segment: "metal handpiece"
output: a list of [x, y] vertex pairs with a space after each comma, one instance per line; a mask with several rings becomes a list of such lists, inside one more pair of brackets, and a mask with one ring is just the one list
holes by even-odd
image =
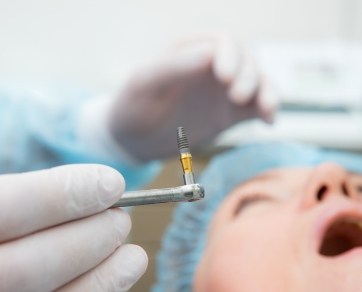
[[198, 200], [204, 198], [204, 189], [201, 185], [197, 184], [192, 184], [171, 188], [156, 189], [125, 192], [120, 200], [111, 207], [121, 207], [142, 205], [162, 203], [173, 202], [184, 202], [189, 201], [189, 202]]
[[187, 138], [183, 127], [179, 127], [177, 130], [177, 140], [180, 156], [181, 165], [182, 165], [184, 181], [185, 185], [172, 188], [168, 188], [145, 190], [126, 192], [123, 195], [112, 207], [122, 207], [142, 205], [172, 202], [183, 202], [187, 201], [192, 202], [204, 198], [204, 188], [199, 184], [195, 183], [192, 167], [192, 158]]

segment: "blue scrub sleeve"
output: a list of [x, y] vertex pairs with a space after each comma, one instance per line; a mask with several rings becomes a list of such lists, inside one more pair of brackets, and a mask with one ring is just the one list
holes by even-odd
[[108, 165], [118, 170], [125, 178], [128, 190], [136, 189], [150, 182], [160, 170], [161, 166], [160, 162], [156, 161], [141, 165], [132, 165], [123, 161], [121, 157], [107, 158], [97, 156], [78, 136], [76, 132], [79, 115], [82, 108], [90, 99], [89, 94], [81, 93], [58, 92], [53, 95], [46, 95], [33, 91], [27, 91], [18, 89], [0, 88], [0, 173], [12, 173], [42, 169], [64, 164], [81, 163], [98, 163]]

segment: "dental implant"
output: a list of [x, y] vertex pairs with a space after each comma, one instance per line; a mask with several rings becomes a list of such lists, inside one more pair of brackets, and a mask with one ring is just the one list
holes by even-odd
[[177, 142], [180, 155], [180, 161], [182, 165], [183, 170], [183, 174], [184, 184], [186, 185], [195, 183], [194, 176], [192, 169], [192, 157], [187, 137], [185, 133], [185, 131], [183, 127], [178, 127], [177, 130]]

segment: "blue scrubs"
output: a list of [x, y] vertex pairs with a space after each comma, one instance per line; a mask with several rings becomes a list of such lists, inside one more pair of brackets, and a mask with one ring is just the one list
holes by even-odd
[[58, 165], [76, 163], [99, 163], [108, 165], [117, 169], [125, 178], [128, 190], [138, 188], [147, 183], [157, 174], [160, 168], [160, 162], [152, 162], [145, 165], [129, 165], [119, 157], [115, 157], [112, 161], [96, 155], [77, 136], [77, 119], [83, 106], [89, 99], [89, 94], [80, 93], [58, 92], [53, 96], [45, 96], [28, 90], [0, 87], [0, 173], [11, 173], [28, 171], [53, 167]]

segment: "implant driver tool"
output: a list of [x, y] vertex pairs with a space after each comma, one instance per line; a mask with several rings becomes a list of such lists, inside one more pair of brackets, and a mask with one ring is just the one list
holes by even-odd
[[180, 159], [183, 170], [183, 176], [185, 185], [171, 188], [167, 188], [146, 190], [133, 191], [125, 192], [122, 196], [111, 208], [116, 207], [122, 207], [143, 205], [152, 204], [172, 202], [192, 202], [204, 198], [204, 188], [199, 184], [195, 183], [194, 176], [192, 170], [192, 158], [187, 138], [183, 128], [179, 127], [177, 130], [177, 142], [180, 154]]
[[125, 192], [120, 200], [119, 200], [111, 207], [121, 207], [142, 205], [163, 203], [172, 202], [190, 202], [198, 200], [204, 198], [204, 188], [199, 184], [191, 184], [177, 187], [169, 188], [156, 189], [135, 191]]

